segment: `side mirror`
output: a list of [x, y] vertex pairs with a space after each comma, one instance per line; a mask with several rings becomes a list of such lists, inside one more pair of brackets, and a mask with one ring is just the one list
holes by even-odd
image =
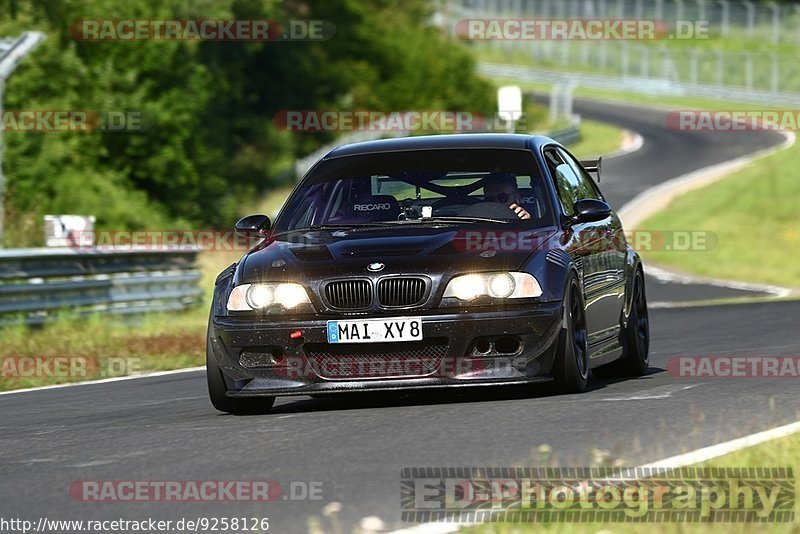
[[611, 207], [604, 201], [596, 199], [581, 199], [574, 203], [574, 211], [573, 222], [592, 222], [601, 220], [610, 216], [612, 212]]
[[242, 218], [236, 223], [234, 228], [236, 233], [237, 234], [244, 237], [253, 237], [264, 236], [271, 226], [271, 221], [266, 215], [260, 214], [254, 214]]

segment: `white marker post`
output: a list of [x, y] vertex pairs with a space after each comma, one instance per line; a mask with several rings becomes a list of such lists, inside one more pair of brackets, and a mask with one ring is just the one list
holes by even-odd
[[520, 87], [516, 86], [505, 86], [498, 89], [498, 116], [507, 123], [507, 129], [508, 133], [515, 133], [515, 122], [522, 117], [522, 93]]

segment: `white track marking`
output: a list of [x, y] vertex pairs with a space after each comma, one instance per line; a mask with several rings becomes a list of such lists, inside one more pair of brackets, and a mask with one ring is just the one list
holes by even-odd
[[616, 402], [638, 400], [652, 400], [669, 398], [674, 394], [700, 386], [701, 384], [694, 384], [686, 386], [671, 386], [673, 385], [660, 386], [651, 389], [633, 393], [631, 395], [593, 399], [593, 402], [607, 402], [611, 401]]
[[644, 144], [644, 138], [637, 132], [627, 129], [623, 129], [623, 134], [626, 140], [621, 148], [607, 155], [603, 156], [603, 160], [615, 158], [628, 155], [640, 150]]
[[713, 286], [722, 287], [755, 292], [768, 293], [777, 297], [787, 297], [792, 293], [792, 289], [773, 285], [732, 281], [695, 276], [674, 272], [661, 268], [647, 265], [646, 268], [646, 274], [652, 276], [661, 282], [665, 282], [686, 285], [700, 283]]
[[177, 374], [195, 372], [205, 370], [204, 366], [194, 367], [132, 375], [102, 379], [44, 386], [7, 391], [0, 392], [0, 396], [7, 395], [56, 389], [60, 389], [70, 387], [103, 384], [122, 381], [132, 380], [142, 378], [148, 378], [173, 375]]

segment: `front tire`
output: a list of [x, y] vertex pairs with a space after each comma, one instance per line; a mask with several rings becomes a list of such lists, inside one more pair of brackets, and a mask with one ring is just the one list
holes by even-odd
[[585, 391], [588, 383], [589, 370], [588, 335], [585, 318], [585, 311], [580, 289], [575, 277], [571, 276], [567, 284], [563, 305], [563, 313], [562, 328], [559, 336], [558, 351], [554, 364], [553, 373], [557, 387], [561, 393], [577, 393]]
[[227, 388], [224, 377], [218, 366], [209, 346], [208, 345], [206, 353], [207, 386], [211, 403], [217, 410], [237, 415], [250, 415], [267, 413], [272, 407], [275, 401], [275, 397], [231, 398], [226, 395]]

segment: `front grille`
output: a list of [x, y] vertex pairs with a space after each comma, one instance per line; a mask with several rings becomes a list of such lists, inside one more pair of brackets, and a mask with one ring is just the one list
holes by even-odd
[[426, 284], [425, 279], [417, 277], [398, 277], [382, 279], [378, 284], [378, 301], [381, 306], [390, 307], [403, 307], [419, 305], [424, 301], [426, 290]]
[[333, 308], [345, 310], [355, 310], [367, 308], [372, 304], [372, 286], [370, 280], [345, 280], [343, 281], [334, 281], [327, 284], [324, 289], [325, 297], [329, 305]]
[[417, 377], [430, 375], [436, 372], [447, 352], [448, 343], [446, 338], [430, 338], [426, 340], [403, 343], [347, 344], [326, 344], [310, 343], [304, 345], [304, 351], [311, 367], [317, 375], [323, 378], [333, 380], [376, 379], [386, 378]]

